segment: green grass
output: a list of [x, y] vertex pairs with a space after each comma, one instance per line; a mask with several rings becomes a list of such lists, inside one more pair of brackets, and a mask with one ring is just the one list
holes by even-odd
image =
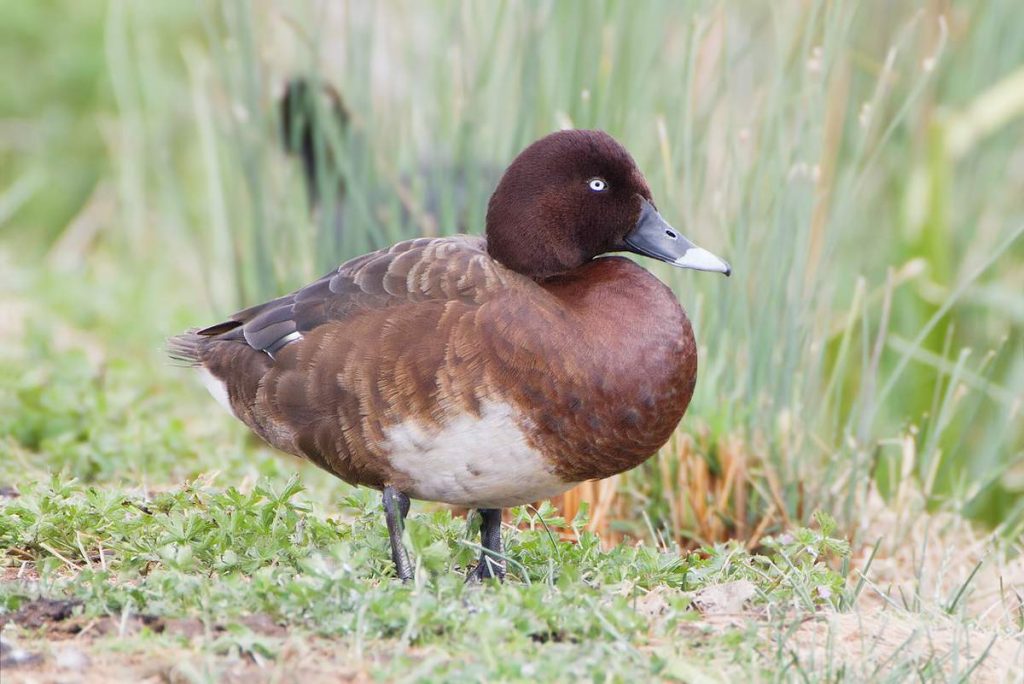
[[[279, 675], [309, 662], [384, 679], [637, 679], [718, 680], [953, 681], [997, 673], [1021, 654], [1020, 540], [1024, 531], [1024, 236], [1024, 44], [1016, 36], [1024, 15], [1015, 0], [918, 8], [915, 3], [509, 2], [351, 4], [326, 12], [310, 3], [28, 5], [0, 0], [0, 50], [14, 66], [0, 81], [0, 486], [14, 486], [21, 496], [0, 498], [0, 618], [40, 596], [80, 599], [80, 620], [200, 619], [201, 639], [171, 631], [82, 637], [97, 661], [166, 651], [169, 671], [193, 681], [214, 680], [243, 665]], [[164, 337], [301, 284], [343, 259], [420, 232], [480, 232], [493, 176], [526, 143], [562, 125], [604, 128], [624, 142], [647, 174], [662, 213], [691, 238], [734, 264], [731, 280], [646, 265], [676, 290], [696, 326], [702, 368], [694, 401], [674, 440], [646, 465], [620, 478], [603, 540], [624, 539], [608, 549], [576, 519], [562, 541], [555, 511], [518, 510], [519, 529], [506, 528], [512, 579], [506, 586], [464, 587], [460, 574], [477, 552], [465, 521], [417, 504], [407, 534], [420, 568], [413, 586], [392, 582], [377, 498], [258, 446], [161, 352]], [[284, 80], [298, 72], [340, 89], [353, 124], [319, 141], [335, 151], [348, 195], [310, 217], [297, 166], [278, 149], [275, 96]], [[715, 616], [696, 605], [699, 590], [743, 578], [756, 592], [736, 617]], [[53, 625], [38, 632], [4, 631], [33, 649], [53, 648]], [[250, 615], [266, 615], [286, 628], [284, 636], [246, 626]]]

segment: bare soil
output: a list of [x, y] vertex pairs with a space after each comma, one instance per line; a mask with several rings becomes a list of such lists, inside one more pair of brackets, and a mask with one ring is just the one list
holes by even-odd
[[[354, 660], [348, 650], [324, 639], [291, 637], [290, 631], [265, 614], [246, 615], [228, 623], [209, 625], [196, 618], [165, 618], [149, 615], [89, 617], [80, 614], [78, 601], [40, 599], [24, 604], [17, 612], [0, 616], [0, 630], [3, 634], [0, 667], [4, 684], [20, 682], [186, 682], [199, 678], [250, 684], [267, 681], [312, 683], [369, 680], [363, 666], [353, 666]], [[238, 625], [275, 646], [276, 657], [271, 659], [240, 648], [203, 649], [202, 645], [214, 643]], [[144, 630], [161, 637], [128, 644], [124, 640], [142, 635]]]

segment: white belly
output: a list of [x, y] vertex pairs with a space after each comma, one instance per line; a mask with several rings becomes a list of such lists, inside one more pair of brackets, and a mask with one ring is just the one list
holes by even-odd
[[213, 375], [210, 371], [200, 365], [197, 369], [202, 383], [217, 402], [233, 416], [235, 415], [230, 403], [227, 387], [225, 383]]
[[459, 416], [440, 429], [408, 421], [388, 429], [385, 448], [393, 468], [408, 477], [412, 485], [405, 488], [405, 494], [416, 499], [442, 502], [471, 508], [504, 508], [556, 496], [577, 484], [563, 481], [542, 456], [528, 444], [508, 405], [493, 402], [483, 404], [480, 416]]

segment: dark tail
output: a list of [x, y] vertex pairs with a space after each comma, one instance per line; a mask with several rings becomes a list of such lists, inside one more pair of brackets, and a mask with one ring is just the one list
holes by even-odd
[[198, 334], [196, 330], [191, 330], [182, 334], [172, 337], [167, 340], [166, 350], [168, 355], [172, 360], [190, 367], [200, 366], [202, 362], [200, 356], [202, 346], [206, 339]]
[[341, 171], [335, 159], [332, 135], [342, 135], [349, 125], [349, 117], [339, 93], [332, 87], [326, 84], [317, 85], [304, 78], [293, 78], [287, 85], [279, 104], [282, 142], [285, 151], [301, 160], [308, 197], [311, 206], [318, 206], [322, 190], [335, 191], [339, 199], [344, 193]]

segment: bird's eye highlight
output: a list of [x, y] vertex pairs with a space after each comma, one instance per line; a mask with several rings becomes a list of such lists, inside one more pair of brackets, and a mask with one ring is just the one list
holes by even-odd
[[608, 186], [606, 181], [604, 179], [595, 177], [588, 181], [588, 185], [589, 189], [595, 192], [602, 192], [607, 189]]

